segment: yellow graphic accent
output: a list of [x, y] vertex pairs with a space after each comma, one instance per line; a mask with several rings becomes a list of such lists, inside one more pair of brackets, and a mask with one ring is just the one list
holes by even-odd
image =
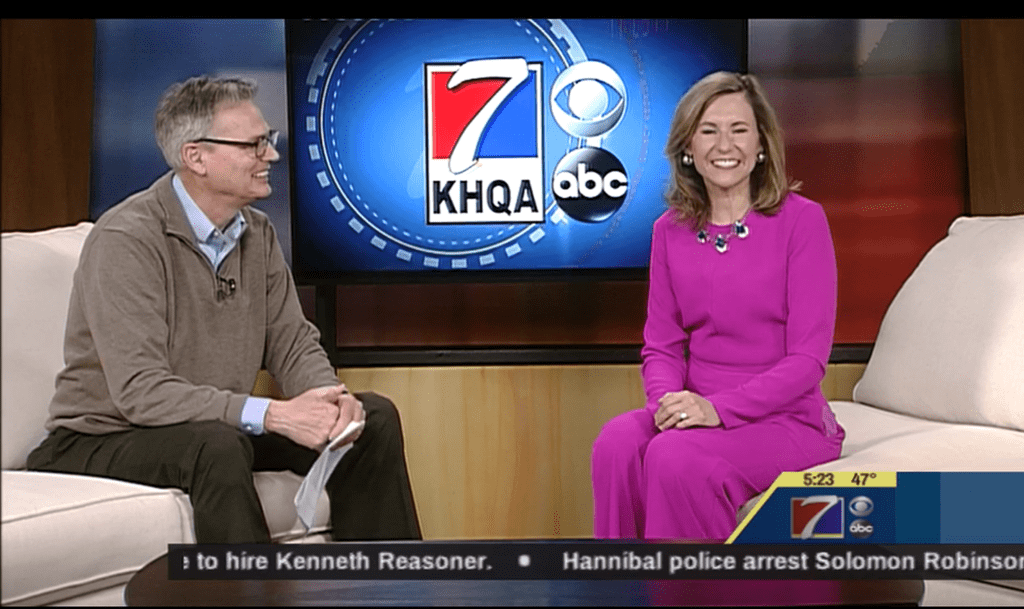
[[897, 479], [896, 472], [862, 472], [783, 472], [774, 483], [780, 487], [819, 487], [826, 486], [834, 488], [841, 488], [896, 487]]

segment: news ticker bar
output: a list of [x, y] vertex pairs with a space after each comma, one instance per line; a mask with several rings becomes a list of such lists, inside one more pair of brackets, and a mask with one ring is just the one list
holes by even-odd
[[507, 580], [604, 579], [932, 579], [1024, 579], [1024, 544], [830, 545], [819, 544], [741, 545], [602, 541], [539, 541], [533, 542], [479, 541], [471, 542], [345, 542], [319, 544], [169, 545], [169, 580], [291, 579], [350, 580], [384, 579], [401, 580], [464, 579]]

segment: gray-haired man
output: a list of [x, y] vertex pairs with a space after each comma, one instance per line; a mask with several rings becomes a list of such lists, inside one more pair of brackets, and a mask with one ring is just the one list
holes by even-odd
[[[156, 138], [172, 171], [103, 214], [89, 235], [76, 272], [65, 339], [65, 368], [58, 376], [47, 427], [50, 436], [28, 457], [29, 469], [99, 475], [187, 491], [194, 507], [197, 542], [206, 543], [267, 542], [270, 534], [253, 483], [252, 470], [288, 469], [304, 475], [327, 442], [354, 421], [366, 420], [364, 428], [327, 483], [334, 539], [413, 539], [421, 538], [406, 467], [400, 422], [394, 404], [376, 393], [348, 394], [320, 345], [318, 331], [305, 318], [271, 223], [249, 204], [270, 194], [270, 165], [277, 160], [276, 139], [254, 102], [256, 83], [241, 79], [196, 77], [168, 88], [156, 112]], [[269, 370], [291, 400], [272, 400], [248, 395], [262, 366]]]

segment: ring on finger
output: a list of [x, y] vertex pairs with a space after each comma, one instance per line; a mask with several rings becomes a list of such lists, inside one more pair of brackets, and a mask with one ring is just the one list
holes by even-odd
[[686, 412], [681, 411], [677, 413], [680, 421], [684, 420], [689, 417], [688, 416]]

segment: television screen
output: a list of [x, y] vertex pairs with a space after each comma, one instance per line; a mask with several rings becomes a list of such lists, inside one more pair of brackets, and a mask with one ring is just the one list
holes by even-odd
[[459, 280], [586, 276], [643, 278], [649, 261], [651, 225], [666, 210], [663, 197], [669, 170], [663, 151], [674, 108], [687, 89], [704, 75], [719, 70], [746, 71], [747, 28], [745, 20], [485, 20], [288, 20], [285, 25], [290, 123], [293, 269], [299, 283]]

